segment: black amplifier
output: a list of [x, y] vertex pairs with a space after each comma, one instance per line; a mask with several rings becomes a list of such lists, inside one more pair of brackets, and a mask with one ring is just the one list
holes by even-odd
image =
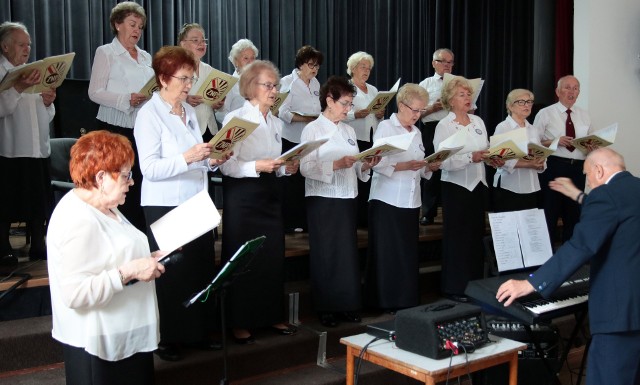
[[451, 353], [447, 346], [447, 341], [458, 345], [462, 344], [461, 351], [470, 351], [483, 345], [489, 341], [484, 319], [479, 306], [446, 300], [441, 300], [433, 303], [412, 308], [398, 311], [396, 315], [396, 344], [398, 348], [434, 359], [439, 359], [449, 357]]

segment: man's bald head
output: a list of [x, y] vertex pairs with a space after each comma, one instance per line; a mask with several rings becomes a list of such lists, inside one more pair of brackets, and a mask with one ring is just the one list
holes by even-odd
[[607, 182], [608, 179], [615, 173], [626, 170], [624, 159], [619, 153], [607, 147], [597, 149], [591, 152], [587, 157], [584, 164], [584, 172], [587, 177], [587, 183], [590, 188], [593, 189]]

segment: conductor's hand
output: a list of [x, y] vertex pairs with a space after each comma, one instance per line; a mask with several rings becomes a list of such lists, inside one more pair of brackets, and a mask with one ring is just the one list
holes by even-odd
[[28, 88], [38, 83], [40, 79], [40, 72], [37, 70], [33, 70], [31, 73], [22, 75], [14, 85], [14, 87], [18, 93], [21, 93]]
[[257, 160], [255, 163], [256, 172], [264, 172], [268, 173], [275, 172], [281, 165], [282, 167], [283, 162], [282, 160], [266, 159], [262, 159], [264, 160]]
[[507, 301], [503, 303], [505, 307], [511, 305], [515, 299], [528, 295], [534, 291], [534, 287], [526, 280], [515, 280], [511, 279], [502, 284], [499, 288], [497, 292], [496, 299], [500, 302]]
[[562, 194], [566, 196], [571, 199], [574, 199], [580, 194], [581, 190], [576, 187], [573, 183], [571, 179], [566, 177], [558, 177], [553, 180], [549, 182], [549, 188]]
[[135, 259], [124, 264], [118, 268], [124, 279], [125, 284], [134, 279], [147, 282], [155, 279], [165, 272], [165, 268], [159, 261], [166, 253], [157, 251], [152, 253], [150, 257]]
[[209, 143], [198, 143], [185, 152], [183, 156], [187, 164], [189, 164], [203, 160], [209, 157], [211, 151], [212, 145]]
[[357, 160], [355, 157], [351, 156], [345, 156], [333, 162], [333, 170], [343, 169], [352, 167], [353, 165]]

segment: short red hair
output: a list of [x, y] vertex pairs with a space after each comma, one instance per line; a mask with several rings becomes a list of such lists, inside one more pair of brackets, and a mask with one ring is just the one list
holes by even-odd
[[196, 61], [191, 52], [179, 46], [163, 46], [159, 51], [154, 54], [152, 62], [152, 68], [154, 69], [157, 83], [160, 88], [162, 87], [161, 79], [167, 84], [173, 75], [182, 68], [188, 68], [196, 72]]
[[134, 162], [134, 153], [130, 142], [124, 135], [116, 134], [103, 130], [98, 131], [94, 131], [82, 136], [71, 148], [71, 158], [69, 166], [71, 178], [77, 187], [88, 189], [97, 188], [96, 174], [102, 170], [110, 173], [114, 179], [118, 176], [122, 168], [126, 166], [132, 166]]

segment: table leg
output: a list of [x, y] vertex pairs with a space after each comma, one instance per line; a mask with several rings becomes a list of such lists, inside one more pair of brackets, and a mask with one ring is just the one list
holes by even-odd
[[350, 346], [347, 346], [346, 363], [346, 385], [353, 385], [354, 383], [354, 365], [355, 349]]
[[518, 363], [518, 356], [517, 352], [514, 352], [509, 362], [509, 385], [517, 385], [517, 381]]

